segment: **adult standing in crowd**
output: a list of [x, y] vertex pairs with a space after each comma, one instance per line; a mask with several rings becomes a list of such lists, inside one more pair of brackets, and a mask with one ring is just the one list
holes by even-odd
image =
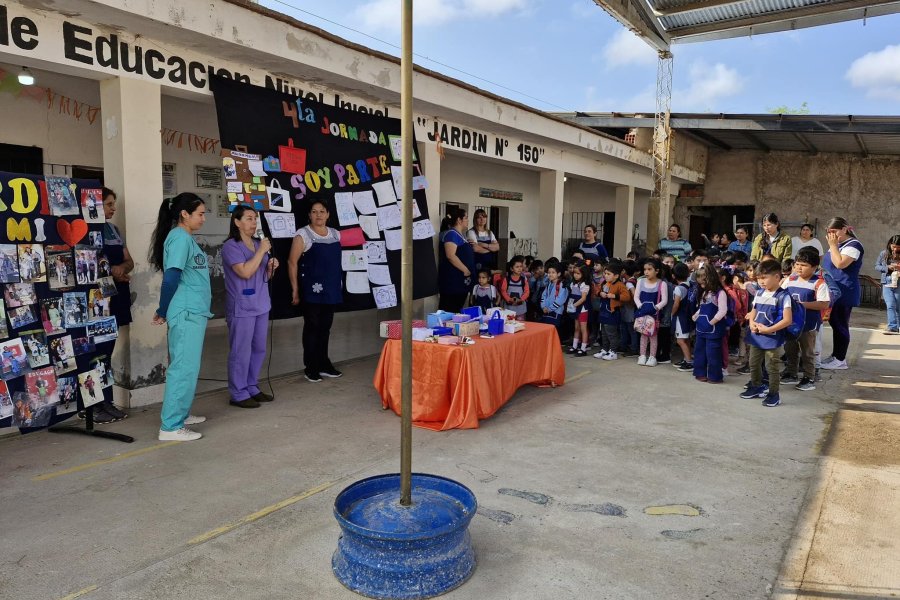
[[231, 215], [229, 238], [222, 247], [222, 255], [226, 293], [225, 312], [229, 335], [228, 378], [231, 405], [243, 408], [258, 408], [261, 402], [273, 401], [273, 396], [263, 393], [258, 386], [258, 379], [266, 354], [267, 330], [271, 305], [268, 282], [278, 265], [277, 259], [270, 256], [271, 242], [268, 238], [254, 239], [259, 214], [250, 206], [237, 206]]
[[[115, 282], [117, 293], [109, 299], [110, 315], [115, 317], [119, 329], [132, 323], [131, 310], [130, 274], [134, 267], [134, 262], [125, 243], [124, 237], [119, 230], [110, 220], [116, 212], [117, 194], [112, 190], [103, 186], [102, 191], [103, 201], [102, 205], [106, 222], [102, 231], [103, 245], [103, 252], [111, 267], [111, 275]], [[93, 408], [93, 419], [95, 423], [106, 423], [126, 418], [127, 414], [113, 405], [111, 397], [113, 388], [108, 387], [103, 390], [105, 400]], [[111, 357], [116, 343], [116, 338], [97, 345], [96, 351], [98, 355], [104, 354]]]
[[466, 236], [474, 251], [474, 264], [476, 273], [482, 270], [491, 271], [497, 269], [497, 254], [499, 250], [499, 244], [496, 238], [487, 225], [488, 217], [484, 209], [476, 209], [473, 214], [474, 220], [474, 226], [468, 231]]
[[757, 235], [753, 243], [750, 256], [751, 260], [761, 260], [764, 255], [771, 255], [780, 263], [792, 256], [792, 242], [791, 237], [781, 231], [780, 221], [775, 213], [767, 213], [763, 218], [762, 222], [763, 232]]
[[813, 225], [806, 223], [801, 226], [799, 236], [792, 237], [792, 253], [791, 258], [795, 258], [799, 250], [806, 247], [811, 247], [817, 250], [820, 256], [822, 255], [824, 251], [821, 242], [813, 236]]
[[823, 259], [823, 269], [832, 277], [841, 294], [833, 303], [829, 323], [833, 331], [833, 356], [821, 364], [821, 368], [829, 370], [840, 370], [848, 368], [846, 356], [850, 340], [849, 322], [852, 309], [860, 304], [861, 296], [861, 288], [859, 278], [864, 252], [864, 248], [845, 219], [841, 217], [835, 217], [829, 221], [826, 230], [826, 238], [829, 248]]
[[604, 261], [608, 260], [608, 253], [602, 242], [597, 239], [597, 228], [594, 224], [589, 224], [584, 227], [583, 234], [583, 240], [578, 247], [576, 251], [580, 251], [585, 259], [589, 259], [595, 261]]
[[471, 282], [475, 262], [473, 246], [462, 235], [468, 228], [468, 217], [465, 210], [455, 206], [450, 206], [441, 225], [439, 260], [439, 309], [456, 313], [462, 309], [472, 286]]
[[729, 244], [727, 248], [728, 251], [735, 252], [739, 251], [744, 253], [749, 257], [752, 251], [752, 243], [748, 240], [749, 234], [747, 226], [741, 225], [736, 228], [735, 233], [736, 239]]
[[329, 339], [336, 306], [343, 302], [340, 232], [326, 225], [330, 214], [323, 200], [312, 200], [309, 212], [309, 224], [295, 232], [289, 256], [288, 273], [292, 290], [292, 305], [299, 305], [301, 286], [303, 294], [303, 326], [302, 341], [304, 354], [305, 378], [311, 382], [322, 382], [322, 377], [335, 378], [341, 377], [342, 373], [335, 368], [329, 357]]
[[204, 422], [206, 417], [190, 415], [200, 369], [203, 345], [207, 322], [213, 315], [210, 311], [211, 292], [207, 256], [192, 237], [205, 224], [206, 208], [202, 199], [193, 193], [186, 192], [162, 201], [159, 211], [157, 224], [152, 236], [149, 263], [163, 274], [160, 302], [152, 321], [156, 325], [168, 324], [169, 365], [166, 374], [166, 383], [161, 414], [160, 440], [188, 441], [200, 439], [203, 435], [186, 427]]
[[658, 248], [659, 252], [672, 255], [679, 261], [684, 261], [685, 257], [689, 255], [693, 249], [690, 243], [682, 238], [680, 225], [672, 222], [667, 231], [667, 238], [660, 240]]
[[881, 282], [883, 289], [883, 295], [887, 311], [887, 328], [884, 333], [890, 335], [900, 334], [900, 284], [898, 280], [900, 276], [900, 235], [894, 235], [889, 240], [885, 250], [880, 251], [875, 268], [881, 275]]

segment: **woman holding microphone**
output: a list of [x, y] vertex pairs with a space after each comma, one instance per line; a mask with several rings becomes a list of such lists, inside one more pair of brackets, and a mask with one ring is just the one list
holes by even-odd
[[268, 402], [274, 399], [271, 395], [262, 393], [258, 386], [258, 379], [266, 354], [267, 329], [271, 307], [268, 282], [278, 265], [277, 259], [270, 256], [271, 242], [266, 238], [254, 239], [257, 229], [258, 215], [252, 207], [238, 205], [232, 213], [229, 236], [222, 249], [226, 295], [226, 321], [229, 333], [228, 385], [231, 396], [230, 405], [242, 408], [258, 408], [261, 402]]

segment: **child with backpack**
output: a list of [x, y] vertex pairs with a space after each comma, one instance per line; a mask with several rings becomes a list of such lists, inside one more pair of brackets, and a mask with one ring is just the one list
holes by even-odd
[[[620, 346], [617, 353], [624, 355], [631, 354], [637, 354], [638, 350], [639, 334], [634, 330], [635, 306], [631, 300], [622, 304], [620, 308]], [[636, 276], [638, 270], [637, 263], [633, 260], [626, 260], [622, 265], [622, 270], [620, 274], [620, 281], [625, 284], [627, 290], [633, 299], [637, 283]]]
[[688, 299], [689, 287], [687, 280], [690, 276], [689, 268], [683, 263], [677, 263], [673, 269], [673, 275], [676, 285], [673, 291], [672, 319], [675, 338], [683, 357], [682, 361], [674, 366], [680, 371], [693, 371], [694, 367], [690, 342], [690, 337], [693, 330], [693, 322], [692, 315], [694, 311]]
[[548, 284], [548, 279], [546, 275], [543, 261], [536, 259], [531, 263], [530, 272], [530, 276], [528, 280], [529, 286], [529, 297], [527, 302], [528, 310], [526, 316], [532, 321], [539, 321], [542, 315], [541, 306], [541, 300], [544, 290]]
[[546, 272], [548, 279], [548, 285], [544, 289], [541, 299], [541, 322], [556, 326], [558, 333], [561, 323], [561, 317], [565, 308], [568, 295], [568, 289], [563, 283], [560, 277], [560, 266], [558, 262], [552, 262], [548, 261]]
[[[781, 274], [781, 264], [776, 260], [768, 259], [760, 262], [755, 272], [760, 287], [753, 299], [753, 306], [749, 316], [750, 367], [751, 379], [746, 389], [739, 396], [744, 399], [757, 398], [764, 398], [762, 404], [767, 407], [775, 407], [781, 404], [780, 395], [780, 375], [785, 335], [784, 330], [793, 324], [793, 318], [791, 297], [780, 290]], [[769, 386], [763, 386], [763, 362], [765, 362], [769, 376]]]
[[574, 268], [572, 281], [569, 287], [569, 302], [567, 308], [568, 316], [573, 320], [575, 329], [571, 348], [568, 352], [578, 357], [585, 356], [589, 347], [588, 316], [590, 306], [588, 302], [590, 291], [590, 268], [582, 263]]
[[693, 375], [698, 381], [716, 384], [723, 382], [722, 343], [727, 326], [726, 317], [728, 309], [728, 296], [723, 287], [719, 274], [715, 268], [708, 264], [699, 268], [695, 273], [695, 279], [703, 291], [697, 311], [691, 316], [695, 324], [696, 337]]
[[530, 291], [527, 279], [523, 274], [524, 268], [524, 256], [520, 255], [516, 255], [509, 261], [507, 271], [506, 277], [501, 280], [500, 287], [500, 294], [507, 309], [512, 311], [516, 316], [516, 320], [524, 321], [527, 308], [526, 304]]
[[[657, 364], [671, 364], [672, 334], [672, 303], [670, 300], [660, 312], [659, 317], [658, 340], [658, 346], [656, 356]], [[673, 298], [675, 285], [672, 279], [672, 272], [670, 267], [666, 264], [662, 262], [662, 270], [660, 274], [660, 279], [666, 287], [667, 298]]]
[[634, 296], [634, 301], [636, 308], [634, 329], [640, 328], [640, 343], [638, 365], [655, 367], [657, 363], [656, 355], [658, 343], [658, 336], [659, 313], [668, 303], [667, 286], [659, 277], [662, 270], [661, 262], [657, 259], [651, 258], [645, 261], [643, 271], [645, 276], [638, 280]]
[[[794, 272], [781, 285], [805, 311], [804, 323], [800, 335], [795, 339], [787, 339], [785, 346], [785, 369], [781, 376], [781, 383], [796, 383], [797, 390], [806, 391], [815, 390], [815, 351], [817, 331], [822, 321], [822, 311], [830, 307], [830, 293], [824, 278], [818, 278], [815, 273], [820, 263], [820, 257], [817, 251], [812, 247], [802, 249], [798, 252], [793, 265]], [[801, 370], [803, 377], [797, 380]]]
[[621, 307], [631, 302], [632, 296], [626, 285], [619, 280], [623, 268], [621, 264], [613, 262], [608, 265], [603, 274], [604, 280], [597, 297], [599, 301], [598, 318], [601, 328], [601, 351], [592, 355], [596, 358], [607, 360], [618, 360], [620, 312]]
[[496, 287], [490, 283], [490, 272], [486, 270], [482, 270], [478, 272], [478, 282], [473, 288], [470, 297], [470, 306], [480, 306], [482, 311], [486, 311], [490, 308], [497, 305], [499, 296]]

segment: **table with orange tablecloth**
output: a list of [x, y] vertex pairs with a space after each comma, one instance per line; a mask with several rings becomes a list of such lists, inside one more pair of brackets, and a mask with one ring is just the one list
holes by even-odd
[[[528, 384], [564, 385], [565, 367], [558, 335], [554, 326], [527, 322], [524, 331], [487, 338], [474, 337], [475, 344], [468, 346], [451, 346], [425, 342], [413, 342], [413, 398], [412, 421], [417, 426], [434, 430], [445, 430], [455, 428], [478, 428], [478, 420], [490, 417], [513, 396], [519, 387]], [[401, 414], [401, 340], [388, 339], [384, 345], [374, 379], [374, 385], [382, 397], [383, 406]]]

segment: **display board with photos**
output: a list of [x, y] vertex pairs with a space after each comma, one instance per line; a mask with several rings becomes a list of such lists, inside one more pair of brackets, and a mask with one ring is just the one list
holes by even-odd
[[[400, 120], [342, 108], [231, 80], [211, 76], [210, 81], [215, 100], [222, 148], [222, 174], [231, 210], [242, 203], [260, 210], [263, 229], [273, 243], [273, 252], [285, 266], [295, 231], [308, 223], [308, 212], [312, 200], [324, 201], [331, 215], [327, 225], [341, 231], [343, 301], [338, 310], [347, 311], [393, 307], [399, 304], [400, 278], [402, 182], [400, 164]], [[434, 254], [435, 230], [429, 217], [426, 196], [427, 183], [416, 157], [413, 162], [413, 298], [423, 298], [437, 293], [437, 273]], [[291, 305], [292, 296], [286, 267], [275, 272], [271, 285], [273, 319], [296, 317], [300, 308]]]
[[73, 416], [80, 409], [111, 398], [113, 380], [108, 354], [101, 350], [119, 335], [116, 320], [110, 313], [110, 297], [116, 293], [110, 265], [103, 252], [104, 217], [102, 191], [98, 181], [51, 176], [37, 176], [0, 172], [0, 350], [0, 427], [14, 426], [26, 431], [44, 427]]

